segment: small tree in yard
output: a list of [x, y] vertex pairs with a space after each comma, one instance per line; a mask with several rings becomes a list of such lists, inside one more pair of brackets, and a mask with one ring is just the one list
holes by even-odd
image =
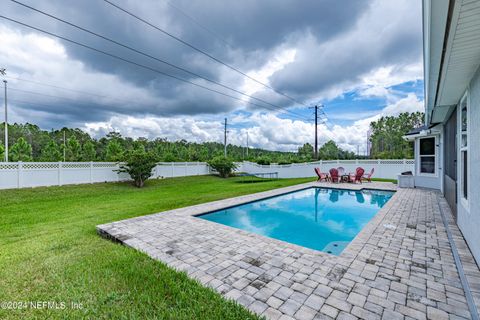
[[208, 165], [212, 168], [217, 171], [222, 178], [227, 178], [237, 167], [235, 163], [230, 159], [223, 156], [213, 158], [210, 162], [209, 160]]
[[123, 172], [128, 173], [134, 181], [134, 185], [139, 188], [143, 187], [146, 180], [151, 177], [153, 168], [156, 166], [157, 160], [154, 154], [149, 152], [146, 152], [142, 150], [135, 150], [128, 153], [126, 163], [121, 165], [117, 173]]

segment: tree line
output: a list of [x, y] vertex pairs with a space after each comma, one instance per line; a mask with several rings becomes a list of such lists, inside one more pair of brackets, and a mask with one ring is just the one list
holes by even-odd
[[[224, 145], [217, 142], [210, 142], [196, 143], [183, 140], [175, 141], [169, 141], [164, 138], [158, 138], [151, 140], [142, 137], [135, 139], [128, 137], [123, 137], [119, 132], [110, 132], [105, 136], [98, 139], [93, 138], [87, 133], [77, 128], [64, 128], [57, 130], [46, 131], [41, 129], [36, 125], [28, 123], [22, 124], [17, 123], [8, 125], [9, 137], [9, 161], [39, 161], [52, 162], [65, 161], [69, 162], [84, 161], [124, 161], [129, 151], [136, 150], [142, 150], [154, 154], [158, 161], [170, 162], [179, 161], [207, 161], [224, 154]], [[249, 148], [247, 153], [246, 147], [229, 144], [227, 148], [228, 157], [235, 161], [249, 160], [254, 161], [285, 162], [296, 162], [301, 161], [296, 152], [285, 152], [265, 150], [260, 148]], [[4, 159], [4, 147], [3, 134], [4, 122], [1, 127], [0, 159]]]

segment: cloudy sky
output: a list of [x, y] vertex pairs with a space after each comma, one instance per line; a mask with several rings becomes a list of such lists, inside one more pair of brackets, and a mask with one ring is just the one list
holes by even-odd
[[[421, 10], [421, 2], [416, 0], [383, 1], [379, 0], [311, 0], [307, 1], [291, 0], [143, 0], [110, 0], [116, 4], [210, 55], [204, 55], [160, 32], [102, 0], [17, 0], [23, 3], [147, 54], [153, 59], [99, 38], [8, 0], [2, 0], [0, 15], [70, 39], [135, 63], [135, 65], [40, 32], [0, 17], [0, 68], [6, 68], [9, 87], [10, 121], [35, 123], [44, 129], [59, 128], [65, 126], [80, 127], [98, 138], [113, 129], [125, 135], [136, 137], [183, 139], [191, 141], [223, 141], [223, 119], [227, 116], [229, 124], [229, 142], [236, 144], [245, 144], [248, 131], [250, 145], [269, 149], [292, 151], [305, 142], [313, 143], [314, 135], [312, 110], [306, 107], [322, 103], [328, 120], [318, 128], [320, 143], [332, 139], [345, 148], [363, 153], [366, 147], [366, 134], [370, 122], [383, 115], [394, 115], [401, 112], [422, 110], [423, 100]], [[165, 73], [224, 94], [216, 93], [165, 75]], [[212, 57], [244, 73], [249, 77], [215, 61]], [[159, 60], [181, 67], [189, 73], [165, 64]], [[224, 85], [219, 86], [205, 79]]]

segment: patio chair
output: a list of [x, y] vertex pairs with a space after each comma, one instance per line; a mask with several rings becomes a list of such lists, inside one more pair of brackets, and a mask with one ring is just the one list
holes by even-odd
[[323, 181], [327, 182], [329, 178], [329, 177], [327, 173], [322, 173], [320, 170], [320, 168], [314, 168], [315, 172], [316, 173], [318, 177], [317, 182], [320, 181], [320, 182]]
[[348, 177], [346, 177], [345, 170], [343, 167], [338, 167], [337, 170], [338, 170], [338, 174], [340, 178], [340, 182], [345, 181], [349, 180], [348, 179]]
[[359, 167], [356, 170], [355, 174], [350, 174], [349, 177], [349, 182], [355, 183], [359, 182], [362, 183], [362, 179], [365, 171], [363, 168]]
[[338, 170], [336, 168], [332, 168], [329, 170], [331, 182], [338, 182], [336, 183], [340, 182], [340, 179]]
[[374, 172], [374, 168], [373, 167], [368, 175], [364, 175], [362, 178], [363, 181], [366, 181], [371, 182], [371, 177], [372, 177]]

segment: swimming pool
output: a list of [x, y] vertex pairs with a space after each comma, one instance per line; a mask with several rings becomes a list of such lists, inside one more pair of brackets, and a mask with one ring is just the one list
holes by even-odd
[[200, 215], [196, 217], [222, 224], [309, 248], [322, 251], [336, 255], [340, 254], [347, 245], [387, 202], [395, 192], [365, 189], [360, 191], [313, 187], [261, 200]]

